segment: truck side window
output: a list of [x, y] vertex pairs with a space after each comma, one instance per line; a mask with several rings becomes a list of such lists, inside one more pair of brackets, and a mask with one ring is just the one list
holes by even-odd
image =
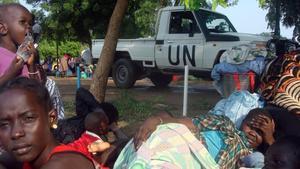
[[203, 12], [202, 20], [204, 20], [205, 25], [206, 29], [210, 32], [217, 33], [234, 32], [235, 31], [233, 27], [232, 29], [232, 25], [231, 25], [226, 17], [226, 16], [214, 13], [208, 12]]
[[187, 34], [191, 32], [189, 31], [193, 31], [193, 33], [201, 33], [201, 32], [198, 26], [192, 13], [193, 12], [187, 11], [183, 11], [185, 12], [172, 12], [171, 15], [169, 27], [169, 34]]

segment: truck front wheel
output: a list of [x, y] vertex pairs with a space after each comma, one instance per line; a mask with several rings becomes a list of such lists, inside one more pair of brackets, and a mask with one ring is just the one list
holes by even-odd
[[172, 75], [165, 74], [159, 73], [152, 73], [149, 77], [151, 81], [155, 86], [160, 87], [167, 87], [172, 80]]
[[136, 80], [136, 67], [132, 61], [128, 59], [120, 58], [122, 59], [118, 59], [114, 64], [112, 70], [112, 75], [115, 85], [119, 88], [130, 88], [135, 84]]

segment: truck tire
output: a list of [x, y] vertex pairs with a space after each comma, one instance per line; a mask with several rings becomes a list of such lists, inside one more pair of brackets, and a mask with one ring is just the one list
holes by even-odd
[[172, 75], [165, 74], [159, 73], [152, 73], [149, 77], [152, 83], [157, 87], [167, 87], [172, 80]]
[[134, 64], [131, 60], [122, 58], [120, 59], [118, 59], [114, 64], [112, 70], [112, 75], [115, 85], [119, 88], [130, 88], [135, 84], [136, 80], [136, 68]]

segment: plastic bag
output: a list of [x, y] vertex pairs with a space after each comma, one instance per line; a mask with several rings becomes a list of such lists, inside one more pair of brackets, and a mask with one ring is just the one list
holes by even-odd
[[223, 99], [218, 102], [213, 109], [208, 112], [213, 114], [220, 115], [224, 115], [228, 117], [236, 126], [239, 129], [243, 120], [249, 112], [251, 110], [255, 108], [262, 108], [264, 105], [264, 101], [260, 100], [260, 96], [256, 93], [251, 94], [249, 91], [244, 90], [240, 91], [236, 91], [231, 94], [227, 99]]

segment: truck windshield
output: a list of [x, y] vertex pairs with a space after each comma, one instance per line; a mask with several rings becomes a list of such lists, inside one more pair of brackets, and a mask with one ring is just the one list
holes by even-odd
[[204, 10], [197, 10], [199, 11], [195, 11], [197, 18], [200, 24], [203, 31], [210, 33], [220, 33], [233, 32], [237, 32], [236, 30], [231, 23], [228, 18], [224, 15], [208, 11]]

